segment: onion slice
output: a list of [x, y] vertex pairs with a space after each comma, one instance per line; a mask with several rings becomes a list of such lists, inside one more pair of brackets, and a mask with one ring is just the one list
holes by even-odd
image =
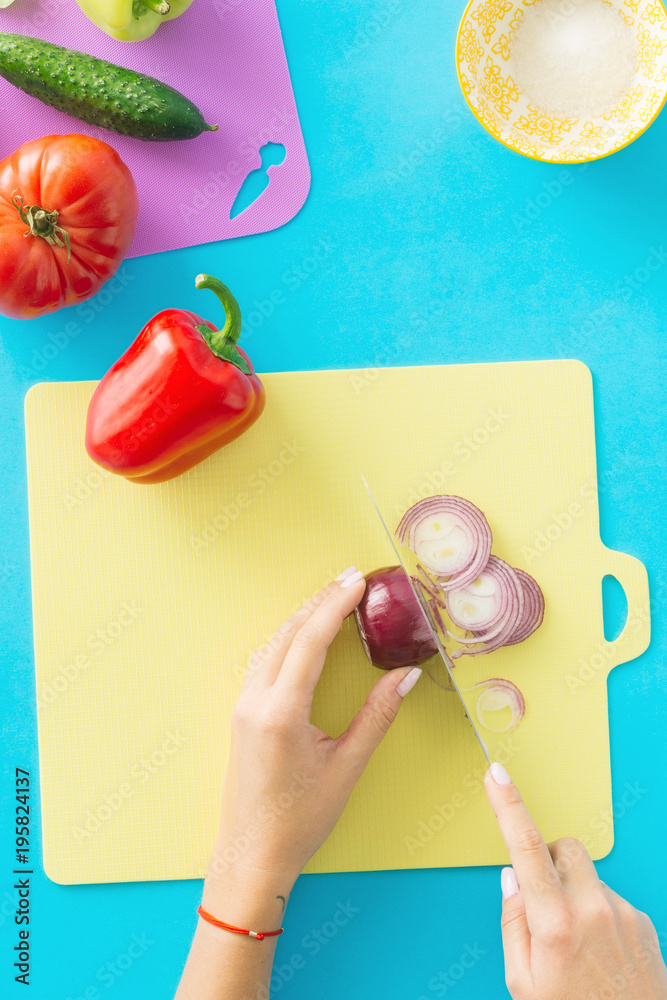
[[544, 618], [545, 604], [544, 596], [539, 586], [532, 576], [518, 568], [514, 570], [522, 585], [524, 593], [524, 612], [523, 619], [517, 627], [511, 639], [505, 644], [509, 645], [516, 644], [525, 640], [539, 628]]
[[396, 530], [396, 536], [401, 544], [407, 543], [423, 566], [438, 578], [439, 584], [444, 591], [462, 588], [475, 581], [486, 565], [491, 552], [492, 532], [482, 511], [469, 501], [457, 496], [440, 495], [425, 499], [415, 504], [405, 513]]
[[434, 599], [428, 599], [428, 605], [437, 627], [441, 632], [443, 636], [448, 632], [442, 618], [438, 604]]
[[[441, 593], [440, 595], [436, 589], [436, 584], [425, 575], [423, 576], [411, 576], [410, 578], [414, 584], [419, 587], [424, 591], [435, 601], [443, 608], [444, 604]], [[423, 571], [422, 567], [418, 566], [417, 568]]]
[[[484, 513], [471, 502], [458, 496], [440, 495], [417, 502], [405, 513], [396, 530], [397, 541], [409, 546], [417, 557], [417, 573], [411, 577], [413, 584], [418, 584], [438, 629], [458, 642], [460, 646], [451, 653], [453, 660], [465, 655], [476, 656], [524, 641], [540, 626], [544, 618], [545, 600], [539, 585], [528, 573], [491, 554], [492, 534]], [[452, 624], [462, 631], [462, 636], [446, 627], [442, 611], [447, 613]]]
[[[519, 724], [525, 714], [526, 708], [525, 701], [521, 692], [512, 682], [498, 678], [494, 678], [474, 684], [471, 688], [461, 689], [467, 692], [480, 689], [476, 704], [476, 713], [479, 724], [488, 731], [494, 733], [504, 733], [513, 731]], [[512, 715], [507, 726], [496, 728], [488, 725], [485, 719], [485, 713], [500, 711], [508, 707]]]
[[[480, 655], [502, 647], [514, 641], [512, 637], [524, 627], [526, 603], [522, 581], [511, 566], [496, 556], [490, 556], [484, 571], [478, 579], [468, 587], [447, 593], [446, 598], [448, 615], [454, 624], [469, 632], [469, 636], [460, 637], [450, 631], [449, 634], [465, 647], [484, 644], [483, 648], [470, 649], [466, 648], [454, 650], [452, 654], [453, 659], [465, 655]], [[533, 616], [531, 607], [531, 621]]]

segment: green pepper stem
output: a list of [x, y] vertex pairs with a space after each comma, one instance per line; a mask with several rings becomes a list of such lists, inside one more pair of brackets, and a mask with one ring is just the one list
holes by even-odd
[[200, 274], [195, 278], [195, 288], [200, 289], [210, 289], [217, 295], [224, 309], [226, 318], [225, 323], [222, 329], [211, 333], [209, 345], [214, 350], [230, 344], [235, 345], [240, 335], [242, 323], [240, 308], [237, 301], [228, 288], [218, 279], [210, 275]]
[[205, 323], [196, 327], [197, 331], [201, 334], [211, 351], [220, 359], [232, 363], [245, 374], [251, 375], [253, 371], [235, 346], [241, 333], [242, 323], [240, 307], [229, 289], [218, 279], [210, 275], [200, 274], [195, 278], [195, 287], [199, 289], [205, 288], [214, 291], [218, 297], [225, 311], [225, 324], [221, 330], [211, 330]]
[[171, 8], [167, 0], [142, 0], [143, 4], [156, 13], [164, 16], [169, 13]]

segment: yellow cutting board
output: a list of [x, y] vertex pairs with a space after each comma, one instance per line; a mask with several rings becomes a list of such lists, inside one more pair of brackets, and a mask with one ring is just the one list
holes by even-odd
[[[298, 604], [352, 563], [366, 571], [395, 562], [359, 476], [365, 474], [390, 525], [419, 497], [443, 492], [463, 495], [484, 510], [494, 532], [494, 553], [537, 577], [547, 600], [544, 626], [524, 644], [460, 662], [456, 669], [461, 688], [491, 677], [510, 678], [525, 694], [528, 714], [511, 736], [488, 736], [491, 755], [504, 762], [522, 789], [546, 838], [580, 836], [599, 859], [613, 843], [606, 679], [610, 668], [643, 652], [650, 640], [646, 569], [635, 558], [604, 548], [599, 536], [592, 388], [589, 370], [577, 361], [545, 362], [270, 374], [263, 376], [269, 403], [260, 421], [240, 439], [175, 481], [153, 486], [134, 485], [97, 468], [84, 453], [84, 417], [95, 383], [38, 384], [26, 396], [26, 414], [35, 641], [45, 869], [55, 882], [74, 883], [201, 877], [214, 840], [229, 734], [229, 718], [250, 654]], [[315, 872], [503, 863], [507, 856], [481, 788], [484, 761], [459, 704], [424, 675], [359, 784], [334, 834], [308, 867]], [[316, 698], [313, 720], [333, 735], [343, 730], [379, 673], [367, 663], [351, 618], [332, 647]], [[603, 640], [601, 580], [608, 572], [620, 579], [629, 600], [629, 622], [615, 643]]]

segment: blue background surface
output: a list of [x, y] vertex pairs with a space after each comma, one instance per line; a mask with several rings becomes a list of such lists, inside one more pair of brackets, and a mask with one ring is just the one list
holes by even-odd
[[[599, 867], [601, 877], [650, 915], [667, 941], [667, 876], [664, 865], [666, 688], [665, 647], [665, 328], [667, 324], [666, 210], [667, 114], [631, 147], [594, 164], [568, 168], [532, 162], [508, 151], [486, 134], [468, 112], [457, 84], [452, 49], [463, 3], [447, 0], [277, 1], [313, 174], [312, 190], [304, 208], [290, 224], [269, 234], [127, 261], [126, 284], [106, 306], [98, 296], [89, 323], [73, 309], [28, 324], [1, 320], [0, 381], [2, 424], [0, 584], [2, 588], [2, 828], [0, 844], [0, 991], [4, 998], [27, 995], [13, 980], [13, 767], [30, 769], [38, 789], [23, 414], [24, 392], [35, 381], [99, 379], [153, 313], [169, 304], [207, 311], [192, 281], [200, 270], [218, 274], [231, 286], [255, 328], [247, 327], [243, 341], [259, 371], [579, 357], [594, 375], [603, 542], [637, 556], [648, 565], [654, 602], [653, 643], [645, 656], [614, 671], [609, 682], [616, 846]], [[500, 897], [498, 869], [466, 869], [305, 877], [296, 885], [278, 952], [278, 967], [300, 952], [306, 964], [289, 982], [278, 980], [272, 997], [291, 998], [505, 998], [499, 930]], [[37, 866], [33, 879], [32, 996], [37, 1000], [76, 1000], [92, 986], [113, 1000], [171, 996], [186, 958], [201, 882], [62, 887], [49, 882]], [[309, 934], [330, 922], [340, 902], [359, 911], [316, 953]], [[468, 945], [479, 956], [460, 981], [436, 991], [432, 979], [456, 964]], [[126, 953], [133, 936], [144, 937], [145, 953], [113, 972], [107, 965]], [[285, 300], [266, 318], [256, 310], [277, 289]], [[81, 331], [67, 342], [60, 331], [74, 319]]]

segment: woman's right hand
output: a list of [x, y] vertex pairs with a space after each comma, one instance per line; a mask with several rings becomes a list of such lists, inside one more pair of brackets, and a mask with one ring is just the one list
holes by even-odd
[[662, 958], [658, 937], [651, 920], [602, 883], [582, 842], [565, 838], [547, 846], [503, 765], [493, 764], [485, 779], [486, 791], [510, 854], [513, 867], [502, 870], [503, 909], [502, 928], [507, 986], [514, 1000], [667, 1000], [667, 969]]

